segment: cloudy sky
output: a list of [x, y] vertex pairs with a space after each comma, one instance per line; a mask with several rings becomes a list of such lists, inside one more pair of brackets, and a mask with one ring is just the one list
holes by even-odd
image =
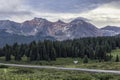
[[19, 22], [23, 22], [23, 21], [31, 19], [35, 17], [38, 17], [45, 18], [52, 21], [57, 21], [59, 19], [65, 20], [65, 21], [78, 17], [83, 17], [89, 19], [89, 21], [98, 27], [103, 27], [107, 25], [111, 25], [120, 26], [120, 0], [0, 0], [0, 18], [1, 20], [5, 20], [7, 19]]

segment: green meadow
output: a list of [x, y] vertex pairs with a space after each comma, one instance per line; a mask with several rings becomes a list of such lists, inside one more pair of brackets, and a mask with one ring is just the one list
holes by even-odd
[[30, 69], [26, 68], [18, 68], [14, 67], [0, 66], [0, 80], [120, 80], [120, 76], [118, 75], [112, 74], [96, 73], [90, 73], [78, 71], [66, 71], [62, 70], [46, 69], [34, 69], [28, 68]]

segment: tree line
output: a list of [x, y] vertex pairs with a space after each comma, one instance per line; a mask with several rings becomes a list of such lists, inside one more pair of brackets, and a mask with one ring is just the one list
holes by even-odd
[[8, 45], [8, 44], [2, 48], [0, 48], [0, 57], [5, 56], [5, 60], [8, 61], [12, 60], [11, 59], [11, 56], [14, 56], [14, 60], [19, 61], [23, 60], [22, 59], [22, 57], [26, 56], [29, 61], [37, 61], [44, 60], [49, 61], [56, 60], [56, 58], [64, 58], [68, 57], [75, 58], [84, 58], [86, 57], [93, 60], [106, 61], [110, 61], [112, 58], [111, 51], [117, 48], [120, 48], [120, 38], [118, 37], [90, 37], [88, 38], [83, 38], [71, 40], [61, 41], [49, 41], [51, 40], [37, 41], [39, 42], [34, 41], [29, 44], [20, 44], [16, 43], [12, 45]]

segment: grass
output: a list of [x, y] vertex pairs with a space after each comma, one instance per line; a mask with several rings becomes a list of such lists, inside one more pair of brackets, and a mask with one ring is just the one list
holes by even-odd
[[111, 52], [111, 53], [113, 57], [113, 60], [115, 60], [115, 59], [118, 54], [120, 58], [120, 49], [116, 49]]
[[120, 76], [118, 75], [109, 74], [99, 73], [91, 73], [76, 71], [65, 71], [61, 70], [47, 69], [34, 69], [22, 68], [10, 67], [8, 68], [3, 68], [5, 69], [1, 68], [3, 69], [0, 68], [0, 80], [120, 80]]

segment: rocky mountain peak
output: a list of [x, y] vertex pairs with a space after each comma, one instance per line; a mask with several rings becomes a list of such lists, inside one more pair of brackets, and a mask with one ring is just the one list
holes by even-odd
[[70, 22], [72, 23], [87, 23], [88, 19], [80, 17], [79, 17], [75, 18], [75, 19]]
[[39, 18], [36, 17], [32, 20], [38, 22], [44, 21], [48, 21], [47, 20], [43, 18]]
[[61, 20], [59, 20], [54, 23], [64, 24], [66, 23]]

